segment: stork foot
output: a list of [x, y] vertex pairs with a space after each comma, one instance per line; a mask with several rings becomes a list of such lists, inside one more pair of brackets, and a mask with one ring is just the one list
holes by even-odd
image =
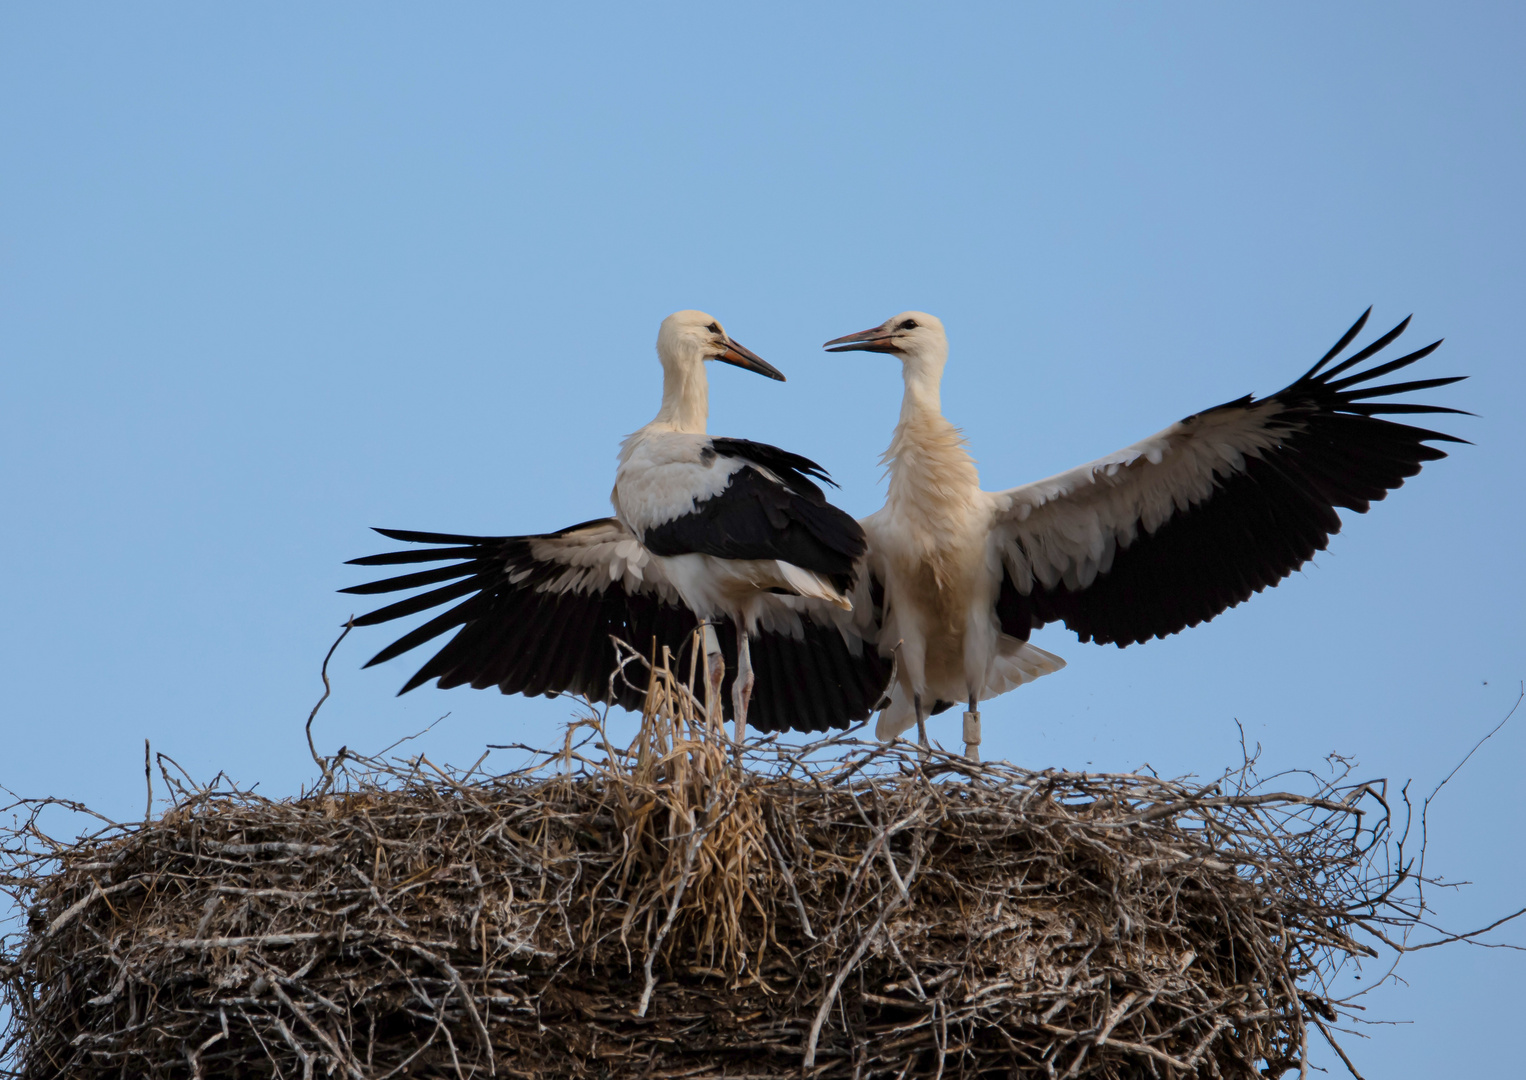
[[738, 625], [738, 666], [732, 690], [735, 729], [734, 752], [736, 769], [740, 776], [743, 766], [743, 752], [745, 744], [747, 719], [751, 696], [755, 685], [755, 678], [750, 655], [750, 635], [744, 626]]
[[704, 647], [706, 663], [706, 692], [705, 705], [708, 725], [713, 728], [719, 730], [722, 724], [721, 709], [721, 690], [724, 677], [724, 658], [718, 638], [713, 627], [707, 623], [703, 626]]
[[749, 665], [739, 669], [732, 688], [732, 700], [735, 730], [734, 740], [737, 759], [739, 764], [746, 737], [747, 718], [751, 696], [755, 683], [755, 677]]
[[976, 762], [980, 761], [981, 723], [979, 711], [973, 708], [963, 714], [963, 736], [965, 744], [965, 756], [969, 761]]

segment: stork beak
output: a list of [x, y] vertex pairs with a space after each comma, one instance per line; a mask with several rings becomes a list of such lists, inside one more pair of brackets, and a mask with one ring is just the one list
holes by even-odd
[[778, 381], [786, 381], [785, 376], [774, 367], [747, 348], [733, 341], [727, 340], [719, 353], [714, 354], [713, 358], [732, 365], [767, 376]]
[[826, 342], [823, 347], [831, 352], [860, 351], [869, 351], [894, 354], [901, 351], [893, 342], [893, 333], [882, 325]]

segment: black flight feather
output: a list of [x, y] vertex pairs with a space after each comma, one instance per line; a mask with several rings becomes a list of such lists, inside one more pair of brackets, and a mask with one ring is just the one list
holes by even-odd
[[778, 449], [744, 441], [716, 439], [713, 444], [722, 457], [722, 447], [746, 446], [747, 455], [736, 455], [748, 463], [735, 471], [721, 493], [697, 503], [692, 512], [648, 529], [640, 539], [656, 555], [704, 554], [727, 559], [777, 559], [825, 576], [844, 594], [852, 588], [856, 565], [867, 545], [862, 529], [852, 517], [826, 501], [819, 488], [804, 475], [807, 469], [824, 478], [825, 474], [811, 461]]
[[[356, 565], [371, 566], [454, 560], [453, 565], [387, 578], [341, 591], [365, 595], [450, 583], [357, 617], [356, 625], [374, 625], [460, 601], [404, 634], [373, 657], [366, 666], [380, 664], [455, 631], [401, 688], [403, 694], [433, 680], [442, 688], [464, 685], [532, 695], [568, 692], [638, 710], [643, 706], [645, 680], [610, 679], [618, 664], [612, 636], [642, 651], [667, 646], [677, 655], [689, 648], [697, 621], [690, 611], [647, 590], [626, 591], [622, 583], [594, 574], [589, 590], [549, 591], [570, 565], [535, 559], [531, 541], [560, 539], [590, 527], [619, 528], [612, 519], [598, 519], [542, 536], [484, 537], [378, 528], [383, 535], [409, 543], [445, 545], [396, 551], [351, 561]], [[818, 624], [806, 616], [803, 641], [784, 633], [759, 631], [750, 643], [756, 682], [748, 720], [758, 730], [822, 730], [867, 719], [889, 680], [889, 662], [861, 641], [852, 649], [837, 627]], [[864, 550], [861, 529], [826, 503], [808, 476], [825, 477], [813, 462], [758, 444], [748, 444], [752, 459], [790, 485], [788, 492], [753, 469], [741, 470], [773, 487], [774, 511], [782, 515], [802, 562], [816, 562], [851, 579], [851, 559]], [[730, 688], [737, 669], [736, 630], [728, 623], [717, 626], [726, 660], [722, 710], [731, 721]]]
[[1125, 645], [1165, 636], [1207, 620], [1282, 580], [1324, 547], [1341, 526], [1337, 507], [1361, 513], [1445, 452], [1428, 442], [1465, 443], [1456, 436], [1378, 418], [1378, 414], [1465, 413], [1461, 410], [1426, 404], [1367, 401], [1452, 384], [1464, 377], [1429, 378], [1375, 386], [1371, 382], [1428, 356], [1440, 342], [1343, 378], [1336, 378], [1393, 342], [1408, 328], [1409, 318], [1349, 358], [1325, 367], [1355, 339], [1368, 318], [1365, 312], [1324, 358], [1297, 381], [1267, 399], [1241, 398], [1217, 409], [1250, 409], [1272, 401], [1281, 407], [1267, 419], [1274, 430], [1286, 429], [1275, 445], [1244, 457], [1240, 469], [1217, 477], [1210, 494], [1166, 519], [1152, 534], [1143, 530], [1114, 554], [1110, 568], [1084, 587], [1035, 585], [1025, 596], [1005, 574], [995, 607], [1003, 632], [1026, 640], [1033, 627], [1061, 620], [1084, 640]]

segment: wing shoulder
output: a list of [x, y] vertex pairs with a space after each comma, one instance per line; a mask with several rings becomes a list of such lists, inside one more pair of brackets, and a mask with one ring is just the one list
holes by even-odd
[[[866, 551], [863, 530], [852, 517], [828, 502], [804, 470], [820, 470], [813, 462], [781, 450], [740, 440], [716, 439], [713, 446], [720, 461], [728, 463], [724, 488], [694, 499], [689, 510], [644, 528], [640, 539], [653, 554], [671, 556], [695, 553], [736, 560], [776, 559], [828, 577], [844, 592], [852, 583], [855, 563]], [[746, 448], [750, 456], [731, 457], [722, 451]]]
[[817, 481], [836, 486], [824, 468], [810, 459], [774, 446], [743, 439], [718, 437], [711, 440], [713, 451], [720, 456], [743, 460], [767, 470], [780, 483], [795, 490], [797, 494], [819, 503], [825, 502], [825, 496]]

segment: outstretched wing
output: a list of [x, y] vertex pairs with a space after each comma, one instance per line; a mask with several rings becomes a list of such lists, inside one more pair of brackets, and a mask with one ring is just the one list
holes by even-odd
[[1465, 442], [1453, 436], [1380, 418], [1381, 414], [1461, 413], [1453, 408], [1377, 400], [1460, 381], [1458, 376], [1375, 385], [1371, 382], [1428, 356], [1441, 342], [1353, 374], [1344, 374], [1396, 340], [1410, 319], [1351, 356], [1332, 364], [1364, 327], [1370, 308], [1320, 361], [1292, 385], [1266, 398], [1242, 398], [1191, 416], [1122, 451], [1045, 480], [991, 495], [997, 520], [993, 534], [1006, 570], [997, 608], [1004, 632], [1025, 639], [1032, 627], [1060, 619], [1084, 641], [1125, 645], [1198, 625], [1279, 581], [1312, 557], [1342, 525], [1337, 507], [1362, 513], [1430, 461], [1447, 456], [1430, 442]]
[[366, 666], [382, 663], [453, 630], [456, 634], [402, 687], [401, 694], [436, 678], [441, 689], [462, 685], [531, 695], [570, 692], [635, 709], [641, 708], [643, 690], [611, 677], [617, 662], [612, 635], [646, 654], [654, 642], [677, 650], [686, 643], [697, 622], [662, 575], [660, 565], [624, 526], [614, 519], [598, 519], [550, 534], [518, 537], [478, 537], [384, 529], [375, 530], [392, 539], [435, 547], [409, 549], [352, 560], [352, 564], [370, 566], [448, 561], [449, 565], [348, 588], [344, 592], [364, 595], [438, 586], [360, 617], [356, 625], [374, 625], [460, 601], [383, 649]]
[[[615, 519], [598, 519], [550, 534], [519, 537], [479, 537], [385, 529], [375, 531], [405, 543], [430, 545], [351, 560], [352, 565], [379, 566], [440, 562], [448, 565], [347, 588], [346, 593], [368, 595], [426, 588], [423, 592], [355, 619], [357, 626], [374, 625], [453, 605], [380, 651], [366, 666], [383, 663], [454, 630], [454, 636], [406, 682], [400, 694], [436, 679], [441, 689], [465, 685], [531, 695], [570, 692], [638, 711], [643, 706], [644, 677], [610, 679], [618, 661], [612, 639], [617, 637], [647, 655], [666, 646], [684, 660], [697, 622], [666, 579], [660, 561]], [[748, 720], [756, 729], [818, 731], [867, 719], [885, 690], [890, 666], [864, 638], [873, 634], [851, 615], [825, 603], [788, 596], [769, 596], [751, 647], [756, 682]], [[721, 702], [730, 720], [730, 687], [737, 669], [735, 629], [725, 620], [716, 626], [727, 664]]]

